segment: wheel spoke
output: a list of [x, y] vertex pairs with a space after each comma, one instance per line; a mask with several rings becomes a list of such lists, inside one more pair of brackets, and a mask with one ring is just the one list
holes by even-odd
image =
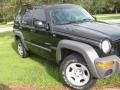
[[20, 52], [21, 56], [23, 53], [23, 51], [21, 49]]
[[23, 49], [21, 43], [18, 43], [18, 51], [21, 56], [23, 55]]
[[68, 66], [66, 70], [66, 75], [69, 81], [74, 85], [80, 86], [84, 85], [89, 81], [90, 77], [89, 71], [88, 71], [87, 67], [82, 64], [78, 63], [73, 63], [69, 65]]
[[72, 64], [71, 66], [74, 70], [80, 68], [78, 67], [77, 66], [77, 62], [76, 64]]
[[84, 79], [88, 80], [90, 75], [89, 74], [87, 70], [85, 70], [84, 73]]
[[80, 83], [81, 77], [78, 78], [78, 77], [75, 78], [75, 82], [78, 86]]
[[73, 77], [74, 76], [73, 69], [74, 68], [70, 67], [66, 70], [66, 75], [70, 76], [68, 77]]

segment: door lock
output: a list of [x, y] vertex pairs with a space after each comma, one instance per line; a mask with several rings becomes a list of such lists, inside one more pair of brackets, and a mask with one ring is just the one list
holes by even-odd
[[29, 31], [34, 32], [36, 31], [32, 29]]

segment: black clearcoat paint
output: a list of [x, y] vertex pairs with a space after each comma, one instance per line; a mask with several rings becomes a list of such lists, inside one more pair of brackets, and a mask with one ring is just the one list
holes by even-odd
[[[37, 6], [31, 6], [31, 8], [28, 8], [28, 6], [24, 6], [21, 10], [16, 17], [15, 21], [14, 28], [22, 32], [25, 40], [26, 41], [48, 49], [51, 50], [51, 51], [49, 51], [44, 50], [36, 47], [27, 43], [26, 43], [29, 49], [36, 53], [37, 53], [43, 56], [49, 53], [49, 55], [55, 57], [55, 51], [60, 40], [64, 39], [68, 39], [77, 41], [86, 43], [92, 45], [101, 56], [105, 56], [104, 55], [99, 46], [102, 40], [107, 39], [109, 39], [114, 47], [114, 43], [120, 39], [120, 27], [115, 25], [111, 25], [103, 22], [95, 21], [83, 22], [79, 23], [75, 23], [63, 25], [54, 25], [52, 22], [51, 14], [53, 9], [56, 8], [63, 7], [73, 7], [76, 5], [68, 4], [58, 4], [60, 5], [55, 5]], [[39, 28], [35, 27], [33, 21], [34, 21], [34, 17], [32, 16], [36, 13], [31, 13], [31, 15], [30, 17], [28, 16], [31, 23], [31, 25], [26, 25], [22, 22], [24, 21], [23, 17], [26, 11], [29, 10], [34, 11], [35, 9], [39, 9], [39, 8], [43, 10], [45, 13], [45, 15], [46, 21], [45, 21], [47, 28], [48, 29], [44, 28]], [[112, 51], [111, 54], [114, 54]], [[53, 53], [51, 53], [51, 52], [52, 50]]]

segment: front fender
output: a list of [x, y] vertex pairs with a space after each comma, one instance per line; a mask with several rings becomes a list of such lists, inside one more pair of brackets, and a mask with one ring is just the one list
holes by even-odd
[[81, 54], [82, 56], [83, 54], [83, 58], [84, 57], [87, 64], [90, 70], [95, 77], [99, 77], [99, 76], [96, 70], [95, 61], [98, 57], [99, 58], [98, 54], [97, 53], [92, 46], [91, 46], [87, 44], [75, 41], [69, 40], [61, 40], [58, 45], [56, 53], [57, 62], [58, 64], [61, 60], [62, 59], [61, 54], [61, 49], [64, 48], [72, 50], [77, 52]]
[[14, 30], [14, 36], [17, 37], [15, 36], [19, 37], [25, 48], [28, 50], [28, 49], [25, 43], [24, 38], [24, 37], [21, 31], [16, 30], [15, 32]]

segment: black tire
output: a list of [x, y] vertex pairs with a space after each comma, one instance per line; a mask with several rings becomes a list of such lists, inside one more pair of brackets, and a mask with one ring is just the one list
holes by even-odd
[[[23, 58], [27, 57], [28, 56], [28, 52], [25, 48], [23, 44], [20, 39], [17, 39], [16, 41], [17, 47], [17, 51], [19, 55]], [[20, 54], [20, 50], [21, 48], [21, 52]]]
[[[70, 54], [72, 55], [68, 55], [62, 62], [60, 68], [60, 73], [64, 82], [70, 87], [73, 89], [78, 90], [87, 90], [93, 86], [96, 82], [97, 79], [93, 77], [93, 76], [85, 62], [84, 58], [78, 54]], [[66, 73], [67, 71], [67, 67], [70, 67], [68, 66], [76, 63], [80, 63], [80, 64], [85, 66], [88, 70], [87, 70], [89, 73], [89, 79], [86, 79], [89, 81], [87, 83], [81, 86], [80, 85], [76, 85], [70, 82], [70, 81], [67, 77]], [[74, 81], [76, 78], [71, 77], [73, 78]], [[84, 72], [83, 73], [87, 72], [83, 70]], [[78, 66], [81, 67], [82, 69], [82, 66]], [[78, 78], [80, 77], [75, 76]], [[73, 68], [73, 70], [72, 73], [74, 70]], [[79, 76], [82, 77], [84, 76]], [[80, 81], [81, 83], [81, 80]]]

